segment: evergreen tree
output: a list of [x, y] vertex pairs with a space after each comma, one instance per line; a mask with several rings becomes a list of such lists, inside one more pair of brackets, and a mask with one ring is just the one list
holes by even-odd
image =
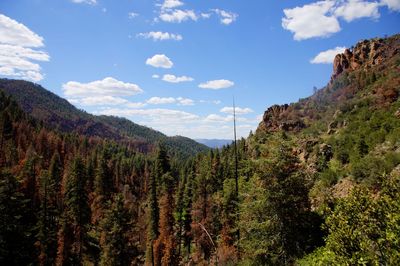
[[105, 216], [101, 223], [102, 234], [100, 243], [101, 247], [101, 252], [100, 265], [115, 265], [117, 266], [130, 265], [135, 254], [138, 255], [137, 247], [133, 245], [130, 240], [129, 233], [132, 233], [132, 226], [130, 222], [130, 214], [124, 206], [124, 200], [122, 194], [118, 194], [114, 197], [114, 201], [111, 206], [110, 210], [107, 211]]
[[148, 213], [149, 211], [148, 232], [148, 245], [147, 243], [148, 248], [146, 257], [147, 263], [151, 265], [155, 265], [154, 260], [154, 241], [158, 238], [159, 234], [159, 211], [157, 191], [157, 182], [156, 178], [155, 173], [150, 174], [149, 191], [149, 197], [148, 204], [149, 208]]
[[104, 199], [108, 199], [109, 196], [112, 191], [113, 184], [112, 180], [112, 175], [109, 168], [107, 164], [107, 156], [105, 150], [102, 155], [100, 157], [98, 166], [96, 170], [95, 184], [95, 192], [100, 196], [104, 197]]
[[0, 265], [28, 265], [31, 263], [35, 262], [34, 258], [32, 238], [32, 229], [25, 219], [28, 210], [27, 203], [29, 202], [22, 193], [18, 192], [18, 185], [16, 179], [11, 173], [1, 171], [0, 174]]
[[82, 160], [78, 156], [73, 162], [67, 180], [64, 195], [64, 205], [63, 222], [61, 230], [59, 234], [58, 252], [57, 265], [81, 265], [83, 261], [83, 254], [86, 242], [86, 234], [88, 230], [88, 225], [90, 217], [86, 187], [86, 170]]
[[53, 265], [56, 257], [57, 249], [57, 237], [58, 219], [59, 215], [57, 203], [56, 199], [57, 193], [55, 180], [51, 178], [47, 171], [44, 171], [39, 178], [40, 180], [40, 188], [39, 192], [41, 197], [41, 202], [37, 225], [38, 229], [37, 237], [39, 242], [38, 244], [40, 253], [39, 258], [39, 265]]

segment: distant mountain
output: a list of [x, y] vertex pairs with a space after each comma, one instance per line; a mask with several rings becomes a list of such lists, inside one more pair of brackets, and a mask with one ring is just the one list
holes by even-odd
[[183, 156], [189, 156], [197, 153], [206, 151], [208, 147], [193, 140], [182, 136], [169, 137], [160, 132], [144, 126], [139, 125], [127, 119], [113, 116], [95, 116], [77, 108], [64, 99], [36, 84], [27, 81], [6, 79], [0, 79], [0, 89], [13, 98], [27, 114], [40, 121], [47, 127], [63, 132], [73, 132], [87, 136], [97, 137], [118, 140], [130, 140], [140, 143], [143, 151], [151, 150], [154, 145], [158, 142], [163, 142], [169, 149], [172, 153], [179, 154]]
[[195, 139], [195, 141], [196, 141], [207, 146], [211, 148], [220, 148], [226, 145], [227, 145], [231, 144], [233, 140], [227, 139]]

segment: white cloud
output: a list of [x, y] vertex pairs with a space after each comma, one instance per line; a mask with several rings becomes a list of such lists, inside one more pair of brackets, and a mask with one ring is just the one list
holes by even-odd
[[4, 44], [0, 44], [0, 75], [11, 76], [24, 79], [35, 81], [39, 81], [43, 79], [43, 75], [41, 73], [41, 67], [36, 63], [31, 61], [49, 61], [49, 57], [47, 53], [29, 48], [25, 48], [20, 46], [16, 46]]
[[169, 74], [165, 74], [162, 79], [164, 81], [171, 83], [172, 83], [189, 82], [195, 80], [191, 77], [185, 76], [178, 77], [174, 75]]
[[303, 40], [316, 37], [326, 37], [341, 30], [339, 23], [336, 17], [332, 15], [332, 10], [335, 5], [335, 1], [327, 0], [325, 1], [321, 1], [314, 3], [305, 5], [301, 7], [297, 7], [290, 9], [284, 9], [285, 16], [282, 20], [282, 27], [294, 33], [294, 40]]
[[400, 0], [381, 0], [381, 5], [386, 5], [390, 10], [395, 11], [400, 11]]
[[228, 25], [232, 23], [237, 19], [238, 15], [232, 12], [230, 12], [223, 10], [217, 9], [212, 10], [218, 15], [220, 16], [220, 22], [223, 24]]
[[71, 103], [80, 105], [85, 106], [105, 106], [118, 105], [127, 104], [128, 102], [129, 101], [123, 98], [105, 95], [106, 96], [97, 96], [81, 98], [76, 98], [68, 99]]
[[160, 77], [158, 74], [154, 74], [153, 73], [152, 78], [157, 79], [161, 78]]
[[[204, 118], [204, 122], [222, 123], [226, 123], [233, 122], [234, 118], [234, 116], [233, 115], [223, 116], [216, 114], [211, 114]], [[241, 117], [236, 117], [236, 121], [239, 122], [251, 122], [251, 121], [245, 118]]]
[[113, 108], [109, 108], [100, 111], [99, 113], [106, 115], [125, 116], [131, 117], [140, 116], [145, 117], [150, 119], [150, 121], [156, 122], [160, 124], [168, 125], [172, 122], [182, 122], [195, 120], [200, 118], [194, 114], [178, 110], [157, 108], [155, 109], [129, 109]]
[[64, 93], [67, 97], [74, 98], [83, 98], [105, 96], [133, 96], [144, 91], [137, 85], [132, 83], [126, 83], [115, 79], [111, 77], [107, 77], [102, 80], [95, 81], [87, 83], [82, 83], [74, 81], [70, 81], [62, 86]]
[[217, 105], [221, 104], [221, 101], [219, 100], [210, 100], [212, 101], [206, 100], [201, 100], [198, 102], [202, 103], [213, 104]]
[[171, 104], [176, 102], [176, 99], [172, 97], [153, 97], [145, 101], [149, 104], [153, 104], [155, 105], [162, 104]]
[[36, 49], [44, 46], [43, 38], [32, 31], [24, 25], [4, 15], [0, 14], [0, 75], [8, 76], [35, 81], [39, 81], [43, 79], [43, 75], [41, 72], [41, 67], [35, 61], [49, 61], [50, 57], [46, 52]]
[[211, 114], [207, 116], [204, 120], [206, 122], [219, 122], [217, 123], [224, 122], [230, 122], [230, 119], [227, 117], [226, 117], [219, 115], [215, 114]]
[[157, 31], [158, 32], [151, 31], [153, 32], [144, 33], [140, 33], [136, 36], [142, 37], [146, 39], [153, 39], [154, 41], [169, 40], [173, 40], [180, 41], [183, 39], [182, 35], [165, 32]]
[[207, 19], [211, 17], [211, 14], [209, 13], [201, 13], [200, 15], [203, 19]]
[[165, 22], [180, 23], [184, 21], [190, 20], [197, 21], [198, 19], [198, 17], [193, 10], [183, 10], [177, 9], [175, 10], [168, 10], [168, 12], [162, 12], [159, 17], [161, 20]]
[[34, 47], [36, 48], [44, 46], [43, 39], [42, 37], [33, 32], [28, 28], [24, 25], [4, 15], [0, 14], [0, 43], [14, 45], [24, 47]]
[[367, 18], [378, 19], [380, 16], [379, 7], [384, 6], [388, 6], [389, 9], [395, 11], [400, 11], [400, 0], [382, 0], [378, 1], [358, 0], [324, 0], [289, 9], [284, 9], [285, 18], [282, 18], [282, 27], [294, 33], [294, 40], [303, 40], [318, 37], [327, 37], [342, 30], [339, 23], [339, 18], [343, 19], [347, 22], [362, 18]]
[[131, 19], [133, 19], [137, 17], [138, 15], [139, 17], [139, 14], [134, 12], [129, 12], [128, 14], [128, 18]]
[[163, 104], [172, 104], [176, 103], [179, 105], [185, 106], [194, 105], [194, 101], [191, 99], [180, 97], [175, 98], [171, 97], [152, 97], [145, 102], [148, 104], [152, 104], [156, 105]]
[[[254, 112], [253, 110], [249, 108], [245, 108], [235, 107], [235, 113], [239, 115], [242, 114], [248, 114]], [[224, 113], [233, 114], [233, 107], [222, 107], [224, 108], [220, 109], [220, 112]]]
[[97, 1], [95, 0], [70, 0], [74, 3], [83, 3], [93, 5], [97, 4]]
[[191, 99], [179, 97], [177, 98], [178, 104], [179, 105], [186, 106], [190, 106], [194, 105], [194, 101]]
[[378, 9], [379, 5], [377, 2], [366, 2], [362, 0], [350, 0], [346, 2], [344, 2], [335, 9], [334, 14], [338, 17], [342, 17], [348, 22], [350, 22], [356, 19], [357, 19], [365, 17], [375, 18], [379, 18], [380, 14]]
[[345, 51], [346, 47], [335, 47], [337, 48], [327, 50], [322, 52], [321, 52], [310, 61], [313, 64], [329, 64], [333, 63], [333, 61], [336, 55]]
[[165, 0], [161, 6], [161, 9], [170, 9], [178, 7], [184, 5], [184, 3], [178, 0]]
[[[120, 116], [128, 118], [137, 123], [151, 127], [161, 131], [166, 134], [171, 136], [176, 135], [181, 135], [193, 138], [233, 138], [233, 115], [223, 116], [213, 114], [203, 117], [192, 113], [179, 110], [167, 109], [160, 108], [154, 109], [140, 109], [118, 108], [104, 108], [97, 112], [99, 114]], [[239, 117], [237, 120], [237, 129], [238, 137], [247, 137], [250, 131], [256, 129], [259, 121]]]
[[147, 59], [146, 62], [146, 64], [157, 68], [166, 68], [168, 69], [172, 67], [173, 66], [173, 62], [167, 56], [163, 54], [157, 54], [152, 57]]
[[228, 80], [222, 79], [218, 80], [216, 80], [208, 81], [204, 83], [199, 84], [199, 87], [205, 89], [210, 89], [217, 90], [232, 87], [234, 84], [234, 82]]

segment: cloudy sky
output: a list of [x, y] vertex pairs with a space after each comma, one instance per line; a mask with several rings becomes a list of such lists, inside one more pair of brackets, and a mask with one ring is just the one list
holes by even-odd
[[0, 0], [0, 77], [31, 80], [69, 100], [74, 105], [91, 113], [122, 116], [170, 135], [182, 135], [194, 138], [232, 138], [232, 97], [236, 99], [239, 136], [245, 136], [257, 127], [263, 112], [269, 105], [293, 102], [310, 95], [314, 87], [323, 87], [330, 78], [333, 56], [362, 39], [391, 35], [399, 32], [400, 18], [400, 0], [328, 0], [322, 1], [204, 0], [198, 1], [178, 0]]

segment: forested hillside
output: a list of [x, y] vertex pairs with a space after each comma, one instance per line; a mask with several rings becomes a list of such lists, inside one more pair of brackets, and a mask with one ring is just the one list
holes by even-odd
[[91, 137], [97, 137], [118, 140], [127, 140], [135, 142], [140, 149], [145, 153], [154, 149], [154, 144], [161, 141], [170, 148], [170, 152], [183, 158], [193, 155], [197, 153], [206, 151], [207, 147], [188, 138], [182, 137], [168, 137], [162, 133], [147, 127], [136, 124], [124, 118], [108, 116], [94, 116], [76, 108], [66, 100], [61, 98], [37, 84], [21, 80], [16, 80], [0, 79], [0, 91], [4, 91], [7, 95], [11, 95], [13, 99], [17, 102], [24, 112], [28, 113], [34, 118], [43, 123], [45, 127], [51, 128], [61, 132], [72, 132]]
[[[190, 140], [179, 137], [165, 139], [152, 136], [154, 132], [123, 119], [106, 117], [95, 117], [77, 110], [63, 100], [40, 89], [37, 98], [31, 101], [28, 93], [38, 93], [29, 83], [4, 80], [0, 83], [8, 95], [0, 92], [0, 167], [0, 265], [287, 265], [400, 265], [400, 35], [387, 38], [363, 41], [335, 58], [332, 81], [311, 96], [289, 105], [273, 106], [266, 111], [258, 129], [247, 138], [220, 149], [206, 150], [194, 148], [185, 160], [177, 153], [193, 144]], [[143, 142], [153, 144], [155, 149], [143, 149]], [[142, 143], [135, 136], [144, 137]]]

